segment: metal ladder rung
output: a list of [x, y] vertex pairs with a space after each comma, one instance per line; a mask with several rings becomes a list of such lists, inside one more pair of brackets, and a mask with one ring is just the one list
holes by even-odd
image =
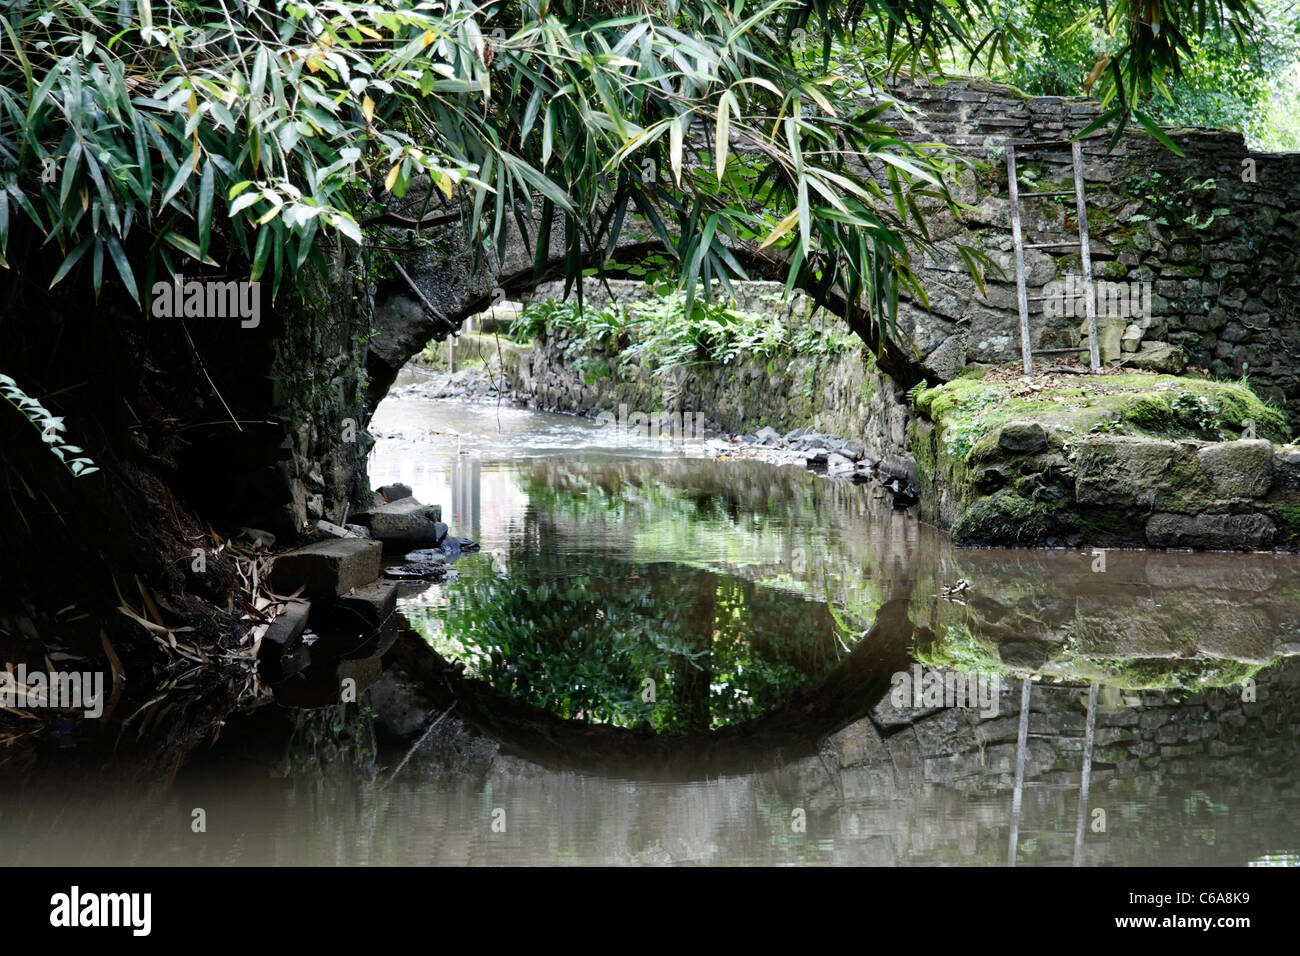
[[1076, 790], [1081, 788], [1081, 784], [1077, 783], [1063, 783], [1041, 782], [1030, 781], [1023, 784], [1024, 788], [1045, 789]]
[[1019, 194], [1023, 197], [1038, 197], [1067, 196], [1074, 195], [1074, 190], [1058, 190], [1054, 191], [1033, 191]]
[[1022, 243], [1022, 248], [1026, 249], [1041, 248], [1046, 248], [1060, 246], [1081, 246], [1082, 244], [1077, 240], [1061, 240], [1057, 241], [1053, 241], [1033, 243]]
[[1080, 143], [1106, 135], [1099, 131], [1071, 140], [1020, 141], [1013, 141], [1007, 144], [1017, 148], [1039, 148], [1044, 147], [1073, 148], [1075, 141]]
[[1088, 350], [1083, 346], [1078, 346], [1071, 348], [1058, 348], [1036, 349], [1032, 350], [1032, 354], [1046, 354], [1069, 353], [1085, 352]]

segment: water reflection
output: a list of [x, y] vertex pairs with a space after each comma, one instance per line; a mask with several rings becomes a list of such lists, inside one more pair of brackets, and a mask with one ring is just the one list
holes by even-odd
[[[1287, 861], [1300, 845], [1294, 716], [1298, 682], [1300, 563], [1287, 556], [954, 549], [948, 537], [891, 508], [881, 490], [828, 481], [794, 469], [739, 462], [718, 464], [659, 446], [629, 458], [624, 448], [602, 448], [597, 433], [584, 432], [581, 447], [559, 455], [533, 436], [525, 450], [498, 435], [484, 441], [482, 456], [460, 456], [428, 471], [428, 501], [476, 467], [483, 501], [510, 503], [491, 514], [466, 513], [500, 584], [586, 576], [606, 582], [655, 569], [656, 589], [673, 609], [658, 621], [680, 617], [679, 605], [726, 582], [745, 598], [739, 613], [750, 630], [771, 633], [768, 651], [803, 633], [824, 633], [817, 667], [807, 663], [762, 704], [732, 716], [752, 734], [750, 764], [787, 753], [784, 770], [740, 773], [747, 786], [776, 772], [790, 795], [784, 806], [832, 814], [830, 843], [800, 842], [797, 859], [854, 862], [1182, 863]], [[961, 709], [898, 709], [889, 700], [888, 672], [917, 664], [1000, 675], [1003, 681], [1001, 709], [991, 720]], [[444, 643], [463, 581], [410, 600], [406, 609], [445, 654], [471, 657], [472, 648]], [[835, 723], [810, 731], [823, 742], [815, 756], [802, 756], [795, 736], [779, 737], [757, 714], [790, 715], [792, 700]], [[585, 775], [599, 769], [516, 740], [506, 745], [551, 782], [578, 768], [585, 787], [604, 787]], [[377, 467], [407, 474], [438, 447], [394, 441], [378, 451]], [[754, 848], [723, 847], [715, 841], [712, 850], [663, 850], [663, 862], [753, 860]], [[675, 759], [679, 782], [632, 773], [633, 787], [706, 787], [683, 746]], [[1033, 694], [1020, 740], [1022, 677], [1046, 688]], [[657, 731], [687, 726], [680, 713], [652, 725]], [[1079, 800], [1086, 754], [1090, 753], [1089, 800]], [[452, 430], [461, 412], [452, 406], [436, 413]], [[726, 723], [725, 708], [711, 705], [711, 727]], [[971, 586], [950, 600], [945, 589], [964, 578]], [[525, 765], [496, 762], [494, 773], [520, 772]], [[641, 711], [610, 722], [632, 727]], [[784, 605], [795, 623], [776, 625]], [[555, 428], [584, 428], [565, 418]]]
[[[197, 749], [169, 792], [73, 787], [0, 799], [0, 842], [10, 863], [454, 864], [1293, 865], [1300, 859], [1300, 624], [1300, 562], [1289, 556], [1107, 552], [962, 551], [868, 487], [828, 481], [791, 468], [699, 460], [694, 449], [605, 447], [589, 423], [521, 412], [506, 433], [488, 431], [492, 407], [398, 403], [378, 423], [396, 432], [389, 415], [408, 416], [412, 437], [379, 439], [372, 482], [403, 480], [451, 514], [454, 532], [481, 540], [484, 552], [461, 560], [458, 581], [406, 591], [402, 611], [419, 630], [399, 637], [363, 707], [277, 713], [293, 730], [275, 735], [231, 719], [217, 743]], [[992, 712], [895, 700], [893, 676], [919, 666], [997, 675], [1000, 690]], [[451, 717], [394, 783], [362, 771], [376, 750], [391, 771], [430, 718], [455, 704]], [[331, 744], [343, 735], [362, 759], [350, 765]], [[193, 833], [191, 811], [206, 808], [209, 832]], [[971, 586], [949, 599], [943, 589], [964, 578]], [[656, 680], [654, 707], [642, 696], [646, 678]]]
[[446, 608], [407, 607], [408, 617], [445, 658], [466, 663], [470, 675], [565, 718], [673, 733], [705, 730], [749, 719], [785, 700], [796, 688], [827, 673], [848, 651], [825, 604], [796, 600], [740, 578], [666, 563], [574, 562], [553, 556], [528, 560], [515, 550], [508, 570], [497, 574], [489, 561], [464, 561], [461, 578], [446, 589], [450, 600]]

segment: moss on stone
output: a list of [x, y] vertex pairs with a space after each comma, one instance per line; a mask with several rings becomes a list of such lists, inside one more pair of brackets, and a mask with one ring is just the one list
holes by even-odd
[[1288, 548], [1295, 548], [1300, 542], [1300, 505], [1279, 505], [1273, 513], [1273, 518], [1277, 531], [1277, 541], [1280, 546]]
[[1070, 522], [1080, 539], [1081, 545], [1124, 546], [1142, 541], [1142, 525], [1136, 525], [1125, 512], [1113, 510], [1099, 510], [1092, 509], [1071, 515]]
[[1172, 375], [1118, 374], [1101, 377], [1061, 375], [1031, 398], [1015, 394], [1018, 382], [989, 382], [981, 371], [917, 393], [914, 406], [935, 423], [962, 457], [980, 445], [980, 439], [1013, 416], [1051, 426], [1071, 426], [1078, 432], [1087, 432], [1106, 417], [1132, 427], [1137, 434], [1163, 438], [1195, 437], [1212, 440], [1239, 436], [1252, 421], [1256, 436], [1280, 443], [1288, 440], [1291, 434], [1284, 412], [1258, 398], [1244, 383]]
[[1246, 680], [1252, 678], [1269, 665], [1217, 658], [1183, 659], [1152, 658], [1109, 661], [1093, 659], [1087, 662], [1102, 673], [1101, 682], [1124, 689], [1135, 690], [1227, 688], [1241, 685]]
[[1122, 420], [1144, 431], [1159, 433], [1167, 431], [1173, 427], [1174, 417], [1169, 396], [1165, 394], [1148, 394], [1140, 397], [1122, 413]]
[[962, 546], [993, 544], [1032, 545], [1037, 543], [1046, 532], [1048, 512], [1046, 505], [1012, 492], [1001, 492], [990, 497], [979, 499], [953, 526], [953, 541]]
[[[1282, 442], [1290, 435], [1284, 414], [1256, 397], [1246, 384], [1182, 376], [1123, 373], [1100, 376], [1055, 375], [1034, 380], [990, 378], [984, 368], [940, 386], [917, 390], [911, 400], [920, 413], [910, 432], [922, 493], [922, 518], [951, 525], [958, 544], [1037, 544], [1047, 537], [1077, 532], [1089, 545], [1141, 545], [1144, 539], [1141, 525], [1103, 497], [1082, 504], [1093, 510], [1077, 516], [1076, 490], [1066, 469], [1034, 468], [1026, 457], [1000, 447], [1000, 429], [1009, 421], [1037, 422], [1047, 431], [1049, 448], [1063, 462], [1075, 463], [1077, 440], [1099, 433], [1120, 433], [1130, 441], [1231, 440], [1241, 435], [1250, 420], [1258, 437]], [[1199, 467], [1195, 451], [1179, 450], [1150, 479], [1149, 494], [1139, 488], [1128, 491], [1131, 505], [1191, 514], [1213, 509], [1221, 497]], [[1289, 545], [1300, 538], [1300, 514], [1281, 531]], [[1008, 479], [975, 484], [995, 465]], [[1093, 461], [1098, 455], [1095, 441], [1089, 441]]]

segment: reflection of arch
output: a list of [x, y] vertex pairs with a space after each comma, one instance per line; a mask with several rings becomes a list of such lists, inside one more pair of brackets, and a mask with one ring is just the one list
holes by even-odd
[[496, 689], [485, 682], [464, 677], [413, 632], [405, 633], [385, 659], [386, 666], [399, 665], [410, 679], [424, 680], [426, 705], [440, 710], [455, 704], [455, 717], [501, 744], [502, 751], [554, 769], [568, 769], [603, 775], [619, 775], [634, 768], [638, 776], [687, 777], [751, 771], [755, 765], [776, 759], [783, 761], [815, 753], [826, 736], [867, 715], [891, 688], [891, 675], [909, 667], [913, 627], [907, 615], [907, 601], [891, 600], [882, 606], [872, 627], [855, 649], [818, 683], [799, 690], [780, 706], [752, 720], [705, 733], [656, 735], [605, 725], [594, 725], [560, 718]]

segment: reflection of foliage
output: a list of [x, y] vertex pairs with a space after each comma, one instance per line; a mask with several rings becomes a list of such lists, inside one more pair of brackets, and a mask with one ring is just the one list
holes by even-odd
[[[472, 673], [500, 689], [566, 718], [633, 726], [646, 722], [658, 732], [678, 732], [739, 722], [778, 705], [799, 687], [829, 671], [843, 656], [824, 612], [791, 595], [757, 587], [745, 581], [677, 566], [603, 565], [570, 575], [544, 557], [532, 556], [502, 577], [494, 574], [486, 561], [462, 561], [462, 576], [446, 588], [450, 599], [442, 634], [430, 613], [424, 620], [410, 607], [407, 617], [426, 634], [442, 654], [464, 661]], [[655, 701], [643, 700], [646, 679], [655, 681]]]
[[845, 648], [852, 648], [866, 634], [874, 622], [882, 602], [879, 586], [873, 582], [843, 574], [839, 576], [835, 585], [824, 571], [822, 575], [823, 591], [827, 597], [827, 608], [836, 626], [838, 639]]
[[561, 577], [528, 575], [518, 572], [500, 578], [477, 568], [467, 570], [454, 589], [447, 619], [448, 634], [461, 643], [463, 658], [472, 670], [498, 688], [565, 717], [627, 726], [651, 719], [657, 705], [642, 699], [643, 680], [650, 678], [660, 685], [655, 697], [666, 699], [662, 686], [676, 665], [701, 657], [684, 641], [682, 623], [672, 596], [652, 593], [633, 567], [622, 578]]
[[1235, 687], [1256, 676], [1266, 665], [1214, 658], [1192, 659], [1162, 659], [1132, 659], [1118, 660], [1080, 659], [1079, 664], [1101, 672], [1095, 679], [1102, 683], [1132, 690], [1181, 688], [1189, 690]]
[[927, 666], [969, 673], [995, 673], [1007, 671], [996, 650], [976, 637], [967, 624], [949, 625], [942, 640], [915, 648], [914, 656], [917, 661]]
[[827, 673], [845, 654], [835, 641], [827, 639], [826, 627], [819, 626], [820, 614], [810, 614], [810, 606], [788, 595], [764, 589], [754, 589], [735, 579], [718, 587], [712, 660], [714, 693], [710, 696], [714, 727], [744, 720], [779, 704], [800, 686]]
[[1008, 666], [1002, 662], [994, 642], [978, 637], [967, 623], [949, 625], [942, 640], [914, 648], [914, 658], [923, 665], [967, 672], [995, 673], [1012, 676], [1028, 673], [1075, 682], [1093, 682], [1125, 690], [1193, 690], [1234, 687], [1257, 675], [1266, 665], [1214, 658], [1188, 659], [1107, 659], [1086, 656], [1067, 646], [1041, 666], [1030, 669]]

